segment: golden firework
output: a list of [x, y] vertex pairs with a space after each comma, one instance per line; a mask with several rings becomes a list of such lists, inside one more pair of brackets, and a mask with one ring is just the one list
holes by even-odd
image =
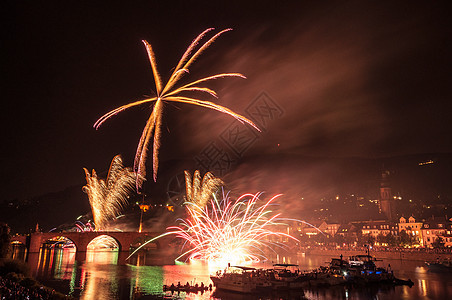
[[220, 186], [221, 186], [225, 183], [220, 179], [215, 177], [211, 172], [207, 172], [201, 180], [200, 171], [196, 170], [192, 178], [190, 173], [188, 171], [184, 171], [185, 175], [186, 187], [186, 192], [187, 202], [191, 202], [195, 204], [200, 207], [204, 207], [205, 205], [210, 199]]
[[136, 176], [132, 169], [124, 167], [120, 155], [116, 155], [112, 160], [106, 180], [99, 178], [94, 168], [91, 175], [86, 168], [84, 168], [87, 184], [83, 187], [83, 191], [88, 195], [95, 225], [96, 231], [104, 230], [109, 220], [119, 215], [125, 204], [127, 204], [127, 197], [133, 188]]
[[202, 46], [197, 47], [199, 43], [207, 33], [213, 30], [211, 27], [203, 32], [192, 42], [183, 55], [167, 82], [164, 85], [158, 71], [155, 55], [151, 46], [147, 41], [143, 40], [150, 62], [154, 78], [156, 90], [156, 96], [154, 97], [133, 102], [119, 107], [102, 116], [94, 125], [97, 130], [106, 120], [120, 112], [131, 107], [147, 103], [153, 103], [153, 109], [148, 119], [140, 139], [135, 157], [134, 166], [134, 170], [137, 174], [136, 179], [136, 187], [138, 191], [146, 177], [146, 166], [145, 166], [147, 151], [152, 136], [153, 134], [153, 178], [156, 182], [158, 167], [158, 157], [160, 145], [161, 125], [163, 106], [164, 102], [174, 102], [187, 103], [216, 110], [229, 115], [240, 121], [248, 124], [258, 130], [259, 129], [252, 121], [241, 115], [234, 112], [223, 106], [186, 95], [186, 92], [197, 92], [206, 93], [217, 98], [216, 91], [201, 85], [208, 81], [220, 78], [229, 77], [235, 77], [246, 78], [241, 73], [225, 73], [209, 76], [175, 88], [176, 83], [187, 73], [189, 73], [189, 69], [193, 62], [222, 34], [232, 29], [226, 29], [219, 32], [209, 39]]

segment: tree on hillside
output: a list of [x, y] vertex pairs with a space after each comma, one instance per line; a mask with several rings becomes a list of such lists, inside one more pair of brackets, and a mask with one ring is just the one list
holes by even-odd
[[400, 245], [403, 246], [411, 246], [413, 242], [413, 238], [404, 230], [402, 230], [399, 235], [400, 241]]
[[394, 235], [390, 233], [386, 235], [386, 240], [389, 246], [394, 247], [398, 245], [397, 241], [397, 237]]
[[380, 232], [377, 236], [376, 239], [377, 242], [381, 244], [380, 245], [384, 243], [387, 243], [387, 238], [385, 234], [384, 236], [384, 234]]
[[333, 238], [334, 242], [338, 245], [342, 246], [345, 242], [345, 240], [344, 236], [340, 234], [336, 234]]
[[363, 235], [363, 239], [364, 243], [365, 244], [373, 246], [375, 244], [375, 240], [376, 240], [374, 236], [369, 233], [370, 234], [367, 234]]
[[433, 248], [443, 248], [445, 244], [444, 240], [441, 236], [437, 236], [432, 244]]
[[9, 256], [11, 244], [11, 239], [10, 230], [9, 226], [5, 223], [0, 223], [0, 258], [6, 258]]

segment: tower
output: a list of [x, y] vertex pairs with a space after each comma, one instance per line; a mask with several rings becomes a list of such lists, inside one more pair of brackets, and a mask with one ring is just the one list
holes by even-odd
[[396, 220], [396, 210], [391, 188], [389, 184], [389, 178], [390, 172], [388, 171], [383, 171], [382, 174], [381, 182], [380, 187], [380, 199], [379, 199], [380, 212], [384, 214], [387, 220], [392, 221]]

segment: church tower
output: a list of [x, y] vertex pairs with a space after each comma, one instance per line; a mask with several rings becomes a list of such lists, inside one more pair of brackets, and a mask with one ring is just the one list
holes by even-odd
[[388, 171], [383, 171], [382, 174], [380, 189], [380, 198], [379, 200], [380, 212], [385, 215], [386, 219], [390, 221], [394, 221], [397, 217], [396, 215], [396, 211], [395, 202], [393, 197], [391, 188], [389, 184], [389, 178], [390, 172]]

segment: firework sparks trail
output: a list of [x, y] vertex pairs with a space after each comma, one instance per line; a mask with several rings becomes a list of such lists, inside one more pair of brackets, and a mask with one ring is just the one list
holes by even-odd
[[187, 203], [188, 218], [182, 221], [180, 226], [169, 227], [168, 230], [185, 241], [190, 249], [177, 258], [185, 257], [189, 260], [202, 260], [219, 264], [231, 263], [236, 264], [245, 264], [259, 261], [264, 258], [264, 249], [274, 250], [274, 247], [283, 247], [279, 243], [271, 241], [283, 237], [298, 240], [286, 233], [272, 230], [275, 226], [284, 225], [281, 221], [280, 214], [273, 214], [269, 207], [280, 195], [275, 196], [263, 205], [259, 205], [260, 192], [256, 194], [244, 194], [235, 201], [231, 201], [225, 194], [220, 202], [215, 195], [211, 201], [211, 206], [200, 207], [196, 204], [191, 202]]
[[203, 208], [220, 186], [224, 185], [224, 183], [221, 179], [217, 178], [211, 173], [207, 172], [201, 180], [200, 171], [196, 170], [192, 178], [190, 173], [188, 171], [184, 171], [185, 175], [186, 187], [186, 194], [187, 202], [191, 202], [195, 204], [199, 207]]
[[75, 230], [79, 232], [82, 232], [95, 231], [92, 225], [89, 221], [85, 224], [79, 221], [76, 221], [75, 224]]
[[87, 184], [83, 187], [83, 191], [88, 194], [93, 216], [95, 226], [97, 231], [104, 230], [109, 220], [114, 218], [120, 213], [127, 201], [127, 197], [133, 188], [136, 176], [134, 172], [129, 168], [124, 167], [120, 155], [118, 155], [113, 158], [106, 180], [100, 179], [94, 169], [91, 175], [88, 170], [84, 168]]
[[106, 249], [117, 249], [119, 248], [118, 244], [112, 237], [105, 235], [100, 235], [92, 240], [87, 246], [87, 250]]
[[151, 46], [147, 41], [143, 40], [147, 52], [154, 78], [156, 89], [156, 96], [151, 98], [137, 101], [121, 106], [107, 113], [97, 120], [94, 126], [97, 129], [109, 118], [128, 108], [143, 104], [149, 103], [154, 105], [153, 109], [148, 119], [140, 139], [135, 157], [134, 166], [134, 170], [137, 174], [136, 181], [137, 192], [142, 185], [146, 177], [146, 163], [147, 151], [152, 134], [154, 138], [153, 143], [153, 178], [156, 182], [158, 167], [158, 157], [160, 145], [161, 125], [163, 106], [163, 102], [177, 102], [191, 104], [212, 109], [229, 115], [243, 123], [247, 123], [259, 131], [259, 129], [252, 121], [241, 115], [236, 113], [225, 107], [211, 102], [198, 99], [188, 95], [182, 95], [187, 92], [200, 92], [217, 98], [216, 92], [202, 85], [206, 82], [219, 78], [232, 77], [246, 78], [241, 73], [222, 73], [206, 77], [181, 86], [177, 88], [173, 88], [185, 74], [189, 73], [189, 69], [193, 62], [222, 34], [232, 29], [226, 29], [221, 31], [209, 39], [201, 46], [197, 47], [200, 42], [208, 32], [212, 31], [215, 28], [209, 28], [200, 34], [190, 45], [185, 52], [171, 75], [164, 86], [157, 68], [155, 55]]
[[270, 230], [273, 226], [284, 225], [282, 221], [291, 221], [306, 224], [316, 229], [320, 234], [324, 234], [320, 229], [309, 223], [301, 220], [280, 218], [280, 214], [272, 215], [272, 211], [267, 210], [280, 195], [275, 196], [263, 205], [258, 206], [260, 193], [243, 195], [234, 202], [224, 196], [220, 202], [212, 193], [211, 210], [207, 206], [202, 208], [194, 202], [186, 202], [188, 216], [180, 226], [169, 227], [167, 232], [149, 240], [132, 252], [127, 258], [127, 260], [147, 244], [165, 236], [175, 235], [186, 242], [184, 246], [192, 247], [175, 260], [188, 255], [187, 260], [194, 259], [204, 260], [217, 266], [224, 266], [228, 263], [235, 264], [245, 264], [258, 261], [265, 258], [263, 252], [265, 248], [272, 250], [276, 247], [285, 247], [280, 244], [271, 241], [272, 237], [276, 238], [286, 237], [295, 241], [299, 241], [287, 233]]

